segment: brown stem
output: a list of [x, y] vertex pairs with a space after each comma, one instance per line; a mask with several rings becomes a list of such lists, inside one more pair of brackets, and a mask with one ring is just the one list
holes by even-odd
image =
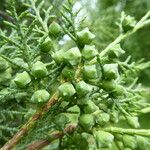
[[11, 150], [21, 139], [28, 131], [43, 115], [44, 114], [54, 105], [57, 103], [58, 99], [58, 93], [55, 93], [47, 103], [43, 106], [42, 107], [42, 108], [29, 119], [27, 123], [23, 125], [17, 133], [6, 143], [5, 144], [0, 150]]
[[64, 132], [60, 131], [55, 132], [50, 135], [50, 140], [41, 140], [29, 145], [27, 149], [25, 150], [38, 150], [48, 145], [53, 141], [57, 139], [62, 138], [65, 134], [66, 133], [69, 134], [73, 133], [76, 128], [76, 124], [70, 124], [69, 126], [65, 128], [65, 132], [64, 134]]

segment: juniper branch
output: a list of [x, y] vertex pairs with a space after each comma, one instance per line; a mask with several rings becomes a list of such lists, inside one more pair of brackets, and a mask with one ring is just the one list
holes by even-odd
[[[100, 53], [100, 57], [102, 57], [108, 52], [110, 48], [124, 40], [128, 37], [133, 34], [140, 29], [150, 24], [150, 21], [148, 20], [147, 20], [143, 22], [144, 21], [140, 21], [144, 19], [142, 19], [136, 24], [136, 25], [133, 30], [124, 34], [121, 34], [111, 43]], [[146, 15], [146, 18], [149, 17], [149, 12], [147, 12], [145, 16], [142, 18], [145, 18]]]
[[29, 130], [31, 128], [32, 128], [35, 123], [48, 111], [49, 111], [49, 109], [57, 103], [58, 99], [58, 93], [56, 92], [46, 104], [36, 113], [29, 119], [27, 123], [23, 125], [19, 131], [0, 149], [3, 150], [9, 150], [13, 148], [23, 137]]
[[37, 150], [42, 148], [48, 145], [55, 140], [58, 139], [62, 138], [62, 137], [66, 134], [64, 133], [70, 134], [74, 132], [76, 128], [76, 124], [70, 124], [69, 126], [64, 129], [65, 133], [63, 132], [61, 131], [57, 131], [53, 132], [50, 136], [50, 139], [45, 140], [41, 140], [29, 145], [28, 146], [27, 150], [35, 150], [36, 149]]
[[138, 135], [150, 137], [150, 130], [148, 129], [149, 130], [143, 129], [127, 129], [115, 127], [107, 127], [109, 128], [105, 128], [102, 130], [109, 132], [123, 134]]

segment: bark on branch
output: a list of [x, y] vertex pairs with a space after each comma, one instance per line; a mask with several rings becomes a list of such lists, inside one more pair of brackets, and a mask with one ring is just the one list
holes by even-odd
[[55, 93], [47, 103], [36, 113], [30, 118], [26, 124], [22, 126], [18, 132], [6, 143], [5, 144], [0, 150], [11, 150], [21, 139], [28, 131], [46, 112], [48, 112], [49, 109], [57, 103], [58, 99], [58, 93]]
[[65, 133], [61, 131], [59, 131], [55, 132], [50, 135], [50, 140], [41, 140], [29, 145], [27, 149], [28, 150], [38, 150], [48, 145], [53, 141], [57, 139], [63, 138], [62, 137], [66, 134], [64, 133], [70, 134], [74, 132], [76, 128], [76, 124], [70, 124], [69, 126], [65, 128]]

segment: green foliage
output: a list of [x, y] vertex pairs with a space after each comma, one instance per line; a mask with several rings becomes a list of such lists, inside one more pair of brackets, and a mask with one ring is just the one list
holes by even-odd
[[[141, 147], [148, 147], [150, 144], [150, 129], [140, 129], [139, 115], [150, 112], [150, 105], [146, 100], [144, 94], [145, 90], [141, 85], [137, 83], [139, 72], [145, 70], [150, 66], [150, 62], [139, 61], [133, 63], [130, 56], [125, 59], [120, 58], [127, 50], [122, 48], [122, 42], [140, 29], [150, 24], [150, 14], [149, 10], [143, 18], [136, 22], [134, 18], [123, 13], [121, 14], [117, 29], [118, 37], [113, 37], [114, 41], [108, 45], [108, 40], [104, 37], [104, 45], [99, 45], [97, 41], [101, 42], [96, 32], [96, 24], [92, 28], [86, 24], [89, 21], [83, 18], [77, 22], [79, 16], [80, 10], [73, 10], [76, 2], [72, 0], [64, 1], [59, 10], [56, 4], [50, 2], [49, 8], [45, 6], [45, 1], [39, 1], [31, 0], [21, 3], [27, 8], [18, 13], [15, 0], [8, 3], [11, 7], [7, 12], [12, 19], [13, 17], [13, 22], [8, 20], [2, 23], [8, 26], [0, 31], [0, 114], [1, 118], [0, 133], [0, 145], [10, 146], [20, 150], [27, 149], [31, 147], [35, 149], [42, 148], [47, 145], [51, 144], [58, 149], [92, 149], [111, 148], [115, 143], [118, 149], [141, 149]], [[122, 126], [118, 128], [118, 122], [125, 122], [126, 127]], [[12, 135], [18, 131], [19, 139]], [[14, 142], [8, 141], [13, 136]], [[108, 6], [117, 1], [112, 1]], [[22, 126], [23, 131], [18, 129]], [[67, 35], [68, 40], [64, 40]], [[44, 141], [45, 145], [40, 143]], [[54, 139], [57, 143], [53, 143]]]
[[[87, 12], [89, 12], [88, 16], [90, 17], [89, 22], [90, 20], [90, 26], [92, 26], [96, 27], [92, 30], [94, 30], [96, 34], [96, 38], [95, 42], [97, 46], [100, 50], [104, 49], [107, 45], [107, 44], [111, 42], [117, 37], [118, 33], [119, 30], [117, 29], [118, 23], [118, 16], [119, 18], [121, 12], [123, 11], [128, 15], [134, 16], [136, 19], [134, 20], [139, 20], [146, 12], [150, 10], [150, 1], [148, 0], [128, 0], [124, 1], [120, 0], [96, 0], [95, 3], [90, 1], [86, 1], [84, 5], [87, 9]], [[149, 30], [150, 26], [148, 25], [147, 27], [139, 31], [130, 37], [126, 40], [122, 42], [122, 48], [126, 50], [126, 54], [123, 56], [123, 60], [127, 55], [132, 55], [132, 57], [134, 61], [138, 61], [139, 59], [143, 58], [147, 61], [149, 61], [150, 56], [149, 49], [149, 41], [150, 35]], [[145, 84], [143, 85], [149, 86], [149, 82], [146, 80], [150, 80], [149, 75], [149, 70], [146, 70], [141, 73], [140, 74], [140, 81]], [[93, 5], [96, 7], [91, 7], [89, 6]]]
[[42, 102], [48, 101], [50, 97], [50, 94], [45, 90], [37, 90], [39, 91], [35, 91], [31, 98], [31, 101], [36, 103], [39, 102], [39, 103]]

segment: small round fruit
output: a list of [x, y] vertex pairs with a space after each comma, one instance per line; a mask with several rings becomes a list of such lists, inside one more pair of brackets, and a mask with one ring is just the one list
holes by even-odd
[[60, 127], [64, 128], [64, 127], [69, 121], [69, 119], [67, 115], [62, 113], [60, 115], [59, 113], [56, 117], [55, 115], [54, 122], [58, 127]]
[[96, 70], [96, 65], [85, 65], [83, 68], [83, 74], [86, 80], [87, 79], [93, 79], [98, 78], [97, 69]]
[[112, 144], [112, 143], [114, 140], [114, 136], [111, 134], [107, 132], [103, 131], [97, 131], [94, 136], [95, 136], [95, 139], [97, 143], [98, 148], [110, 148]]
[[118, 72], [118, 64], [105, 64], [103, 67], [104, 75], [105, 79], [111, 80], [112, 79], [116, 79], [117, 78], [119, 73]]
[[95, 35], [90, 32], [88, 28], [86, 28], [81, 31], [77, 32], [77, 37], [78, 43], [82, 46], [84, 46], [86, 43], [87, 45], [91, 43], [95, 37]]
[[97, 125], [98, 124], [102, 126], [106, 125], [109, 121], [110, 119], [110, 117], [108, 113], [100, 113], [96, 118]]
[[132, 149], [136, 149], [137, 147], [137, 142], [135, 137], [133, 136], [127, 135], [123, 135], [123, 142], [125, 147], [128, 147]]
[[94, 116], [91, 114], [82, 114], [79, 118], [79, 124], [86, 130], [91, 130], [92, 128], [95, 124]]
[[61, 32], [61, 28], [59, 24], [56, 22], [54, 21], [50, 24], [49, 29], [49, 34], [54, 36], [57, 37]]
[[42, 78], [46, 76], [48, 73], [47, 69], [44, 63], [40, 61], [37, 61], [36, 63], [32, 65], [32, 69], [31, 69], [34, 76], [34, 77], [38, 78]]
[[98, 110], [99, 109], [98, 106], [96, 106], [94, 102], [90, 100], [89, 100], [83, 108], [84, 113], [90, 114]]
[[91, 92], [92, 88], [91, 86], [83, 81], [79, 81], [76, 85], [76, 89], [77, 93], [80, 97], [84, 96], [89, 93]]
[[135, 18], [128, 15], [127, 17], [126, 15], [122, 22], [123, 31], [125, 32], [129, 32], [128, 31], [133, 29], [135, 27], [136, 23], [136, 22]]
[[100, 87], [106, 91], [111, 91], [115, 89], [116, 86], [116, 82], [115, 84], [114, 80], [109, 81], [103, 80], [100, 86], [102, 86]]
[[98, 53], [98, 51], [95, 47], [95, 45], [89, 46], [91, 45], [85, 45], [82, 51], [82, 54], [83, 58], [87, 59], [88, 60], [89, 60], [95, 57]]
[[31, 81], [30, 75], [25, 71], [21, 73], [17, 73], [16, 77], [14, 79], [15, 84], [20, 88], [23, 88], [27, 86]]
[[125, 88], [121, 85], [116, 85], [113, 91], [112, 92], [114, 96], [123, 96], [121, 95], [125, 94]]
[[85, 95], [87, 96], [81, 97], [79, 98], [77, 102], [78, 105], [86, 105], [90, 99], [89, 95]]
[[74, 79], [75, 75], [75, 71], [72, 67], [66, 66], [65, 67], [62, 71], [62, 75], [66, 78], [72, 80]]
[[70, 49], [64, 53], [64, 58], [67, 62], [73, 66], [78, 64], [79, 62], [80, 64], [81, 58], [81, 54], [78, 48], [76, 47]]
[[120, 150], [124, 150], [124, 146], [122, 141], [115, 141], [117, 145]]
[[44, 89], [40, 90], [35, 91], [31, 98], [31, 101], [35, 103], [47, 102], [49, 100], [50, 96], [50, 94]]
[[78, 149], [79, 149], [82, 150], [80, 149], [85, 150], [96, 150], [97, 148], [95, 139], [93, 135], [85, 132], [83, 132], [80, 134], [80, 138], [82, 139], [79, 140]]
[[42, 44], [41, 42], [40, 49], [41, 51], [46, 53], [47, 52], [51, 51], [53, 48], [53, 42], [52, 41], [48, 36]]
[[148, 150], [148, 149], [150, 145], [150, 143], [147, 138], [146, 140], [146, 137], [138, 136], [137, 134], [136, 138], [137, 144], [137, 149], [140, 150]]
[[62, 50], [60, 50], [52, 54], [52, 57], [57, 64], [63, 63], [64, 61], [64, 51]]
[[113, 58], [111, 59], [116, 58], [117, 58], [121, 56], [121, 55], [125, 53], [125, 51], [121, 48], [120, 44], [115, 44], [117, 45], [112, 46], [109, 50], [107, 54], [108, 54], [109, 58]]
[[72, 84], [68, 82], [67, 82], [65, 83], [64, 83], [58, 87], [59, 92], [62, 97], [64, 97], [69, 98], [73, 96], [76, 92]]

